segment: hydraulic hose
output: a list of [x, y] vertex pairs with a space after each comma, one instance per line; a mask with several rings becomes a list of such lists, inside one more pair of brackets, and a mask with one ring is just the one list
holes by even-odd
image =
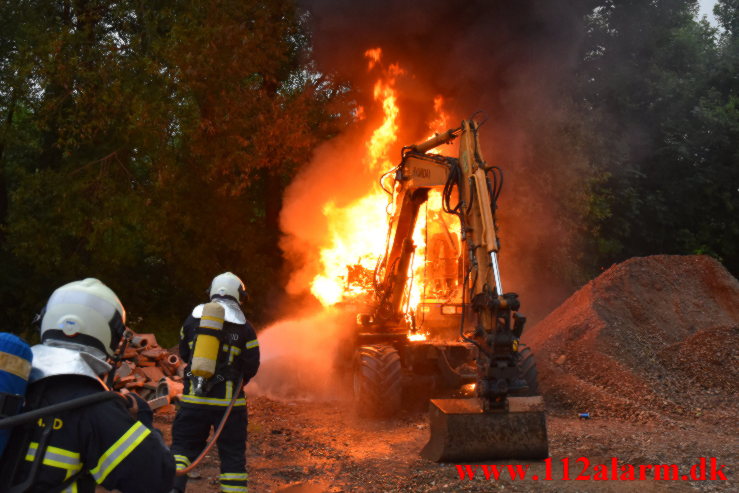
[[178, 477], [186, 474], [199, 464], [217, 441], [221, 432], [240, 393], [243, 382], [243, 375], [239, 380], [231, 400], [221, 420], [212, 437], [205, 447], [195, 460], [188, 466], [175, 472]]

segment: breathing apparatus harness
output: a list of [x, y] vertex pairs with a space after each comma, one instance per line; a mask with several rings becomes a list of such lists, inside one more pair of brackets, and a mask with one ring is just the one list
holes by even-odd
[[[202, 313], [193, 313], [200, 315], [200, 325], [196, 331], [190, 363], [190, 370], [187, 374], [193, 391], [198, 396], [206, 395], [215, 385], [228, 379], [228, 377], [216, 372], [224, 336], [223, 325], [226, 318], [224, 306], [216, 301], [202, 305]], [[243, 374], [240, 373], [234, 392], [221, 420], [212, 437], [198, 456], [190, 465], [183, 469], [177, 470], [176, 475], [181, 476], [186, 474], [199, 464], [217, 441], [239, 395], [243, 382]]]
[[225, 381], [230, 376], [235, 377], [235, 374], [229, 375], [230, 365], [226, 368], [226, 372], [219, 372], [219, 365], [222, 361], [222, 346], [225, 341], [225, 334], [223, 327], [227, 317], [225, 305], [216, 301], [197, 306], [192, 315], [201, 320], [195, 334], [189, 365], [189, 370], [186, 375], [189, 379], [193, 393], [198, 396], [206, 396], [215, 385]]

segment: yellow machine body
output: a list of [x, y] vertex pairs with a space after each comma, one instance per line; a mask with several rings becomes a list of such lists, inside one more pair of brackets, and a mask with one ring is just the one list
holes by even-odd
[[[195, 339], [191, 364], [191, 373], [195, 376], [207, 379], [212, 377], [215, 373], [218, 356], [221, 344], [219, 338], [215, 335], [208, 333], [200, 332]], [[204, 305], [200, 323], [200, 329], [209, 329], [212, 331], [220, 331], [223, 327], [225, 312], [223, 306], [215, 302], [211, 302]]]
[[[459, 336], [477, 349], [475, 398], [433, 399], [430, 406], [430, 440], [422, 452], [423, 457], [440, 462], [462, 462], [503, 459], [541, 459], [549, 456], [544, 402], [534, 382], [527, 382], [518, 367], [518, 342], [526, 318], [518, 313], [518, 296], [514, 293], [506, 293], [502, 286], [498, 261], [499, 246], [495, 213], [502, 180], [497, 167], [487, 165], [482, 157], [478, 137], [479, 122], [466, 119], [459, 128], [449, 130], [425, 142], [404, 148], [401, 163], [395, 172], [394, 194], [395, 212], [391, 220], [392, 240], [379, 272], [383, 273], [377, 291], [381, 301], [373, 313], [374, 330], [380, 337], [402, 325], [406, 312], [405, 297], [410, 276], [410, 264], [416, 248], [413, 238], [420, 208], [428, 199], [429, 190], [436, 189], [442, 192], [444, 211], [459, 217], [463, 264], [467, 270], [463, 301], [475, 321], [475, 330], [470, 337], [461, 326]], [[427, 153], [433, 148], [460, 137], [458, 159]]]

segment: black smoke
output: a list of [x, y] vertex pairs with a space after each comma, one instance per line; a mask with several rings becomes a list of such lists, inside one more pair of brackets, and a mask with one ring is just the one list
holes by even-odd
[[490, 117], [480, 133], [485, 160], [504, 169], [506, 181], [499, 212], [503, 250], [501, 256], [505, 290], [516, 290], [522, 295], [524, 306], [540, 315], [554, 307], [573, 287], [567, 278], [577, 258], [577, 225], [570, 223], [577, 199], [580, 159], [563, 136], [577, 116], [571, 112], [570, 90], [579, 56], [584, 26], [583, 18], [592, 7], [588, 1], [445, 1], [368, 1], [302, 0], [301, 4], [309, 13], [315, 56], [320, 70], [337, 74], [354, 82], [360, 104], [369, 100], [371, 87], [363, 54], [369, 47], [382, 47], [384, 63], [400, 63], [407, 75], [399, 79], [402, 139], [424, 137], [424, 124], [431, 119], [433, 95], [442, 94], [456, 123], [481, 109]]

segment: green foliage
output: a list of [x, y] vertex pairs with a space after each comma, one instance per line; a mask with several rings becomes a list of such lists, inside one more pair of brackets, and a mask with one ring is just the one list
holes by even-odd
[[[56, 286], [86, 276], [100, 277], [120, 295], [137, 330], [157, 332], [165, 344], [173, 343], [180, 322], [216, 273], [230, 269], [244, 277], [252, 297], [251, 316], [257, 321], [266, 319], [284, 284], [278, 222], [283, 192], [316, 145], [338, 133], [347, 123], [349, 88], [315, 69], [306, 22], [292, 0], [237, 0], [150, 2], [139, 0], [21, 0], [0, 3], [0, 273], [0, 329], [22, 331]], [[739, 274], [739, 90], [739, 1], [720, 0], [715, 9], [721, 29], [695, 19], [698, 4], [693, 0], [590, 0], [574, 3], [586, 11], [580, 54], [546, 117], [522, 115], [520, 125], [537, 138], [530, 159], [551, 164], [523, 181], [512, 181], [507, 197], [538, 196], [538, 200], [516, 200], [504, 207], [519, 208], [515, 217], [540, 218], [525, 236], [506, 238], [530, 265], [526, 270], [577, 284], [614, 262], [633, 256], [660, 253], [705, 253], [719, 258], [734, 274]]]
[[336, 133], [344, 123], [346, 89], [316, 72], [310, 59], [310, 42], [293, 1], [144, 2], [140, 0], [40, 0], [3, 3], [0, 9], [0, 178], [4, 207], [0, 208], [0, 265], [5, 276], [0, 284], [3, 312], [0, 327], [17, 331], [23, 328], [55, 287], [74, 279], [94, 275], [115, 289], [140, 329], [148, 332], [147, 320], [164, 325], [156, 331], [175, 330], [215, 274], [229, 269], [243, 276], [252, 294], [252, 316], [264, 319], [271, 298], [279, 294], [281, 265], [276, 224], [283, 189], [316, 144]]
[[586, 107], [595, 115], [591, 157], [606, 177], [594, 190], [589, 220], [594, 232], [592, 241], [595, 265], [605, 266], [632, 256], [660, 253], [705, 253], [717, 257], [735, 274], [739, 273], [739, 225], [736, 219], [739, 206], [736, 97], [737, 49], [732, 23], [736, 20], [738, 2], [720, 1], [716, 11], [726, 30], [722, 35], [704, 22], [695, 20], [696, 2], [681, 0], [639, 2], [615, 1], [601, 2], [589, 17], [578, 91]]

